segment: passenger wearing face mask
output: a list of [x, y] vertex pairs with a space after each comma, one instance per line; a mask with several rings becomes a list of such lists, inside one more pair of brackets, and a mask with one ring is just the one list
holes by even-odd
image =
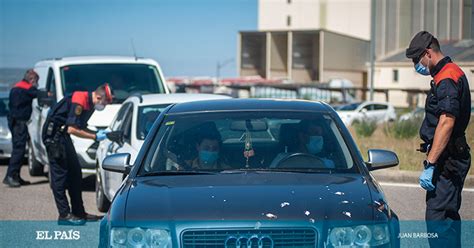
[[426, 211], [427, 229], [428, 233], [438, 233], [438, 239], [429, 239], [430, 247], [461, 247], [461, 227], [459, 211], [461, 204], [461, 194], [466, 176], [470, 167], [471, 161], [470, 149], [466, 141], [465, 132], [470, 120], [471, 104], [469, 84], [465, 75], [458, 65], [452, 62], [451, 58], [442, 54], [439, 41], [428, 32], [422, 31], [415, 35], [406, 51], [406, 57], [412, 59], [416, 71], [420, 74], [433, 77], [430, 83], [431, 88], [427, 96], [425, 107], [426, 114], [420, 130], [420, 137], [424, 141], [419, 150], [427, 154], [423, 164], [424, 169], [419, 179], [421, 187], [426, 190]]
[[326, 157], [327, 155], [324, 150], [325, 146], [324, 141], [324, 129], [321, 124], [315, 121], [304, 120], [299, 123], [298, 128], [298, 141], [296, 149], [296, 152], [308, 153], [316, 156], [324, 162], [324, 166], [328, 168], [335, 168], [334, 162]]
[[210, 169], [212, 170], [217, 169], [228, 169], [231, 167], [226, 164], [225, 159], [221, 156], [220, 152], [221, 142], [221, 137], [219, 133], [213, 132], [211, 133], [205, 133], [200, 136], [197, 141], [196, 148], [198, 156], [192, 161], [191, 166], [194, 169], [199, 169], [203, 170]]
[[[50, 171], [51, 175], [50, 180], [52, 191], [59, 214], [58, 223], [60, 224], [79, 225], [84, 224], [86, 220], [94, 221], [99, 220], [99, 216], [89, 214], [85, 212], [82, 199], [82, 172], [70, 134], [83, 138], [100, 141], [105, 139], [107, 131], [101, 130], [94, 132], [87, 130], [87, 122], [95, 110], [102, 111], [106, 105], [112, 103], [113, 98], [111, 89], [108, 84], [100, 85], [94, 92], [75, 92], [71, 95], [64, 98], [53, 106], [50, 111], [42, 131], [42, 138], [47, 150], [48, 159], [50, 164]], [[71, 201], [71, 207], [65, 193], [67, 188]]]

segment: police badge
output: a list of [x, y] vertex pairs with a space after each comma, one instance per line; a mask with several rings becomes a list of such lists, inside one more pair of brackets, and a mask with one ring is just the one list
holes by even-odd
[[81, 115], [83, 110], [82, 106], [78, 105], [77, 105], [75, 109], [75, 114], [79, 116], [80, 115]]

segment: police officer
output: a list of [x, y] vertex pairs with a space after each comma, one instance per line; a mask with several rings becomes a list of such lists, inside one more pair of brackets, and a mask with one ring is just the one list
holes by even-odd
[[427, 96], [425, 107], [425, 117], [420, 130], [420, 135], [424, 143], [420, 149], [428, 155], [424, 163], [424, 169], [419, 179], [422, 187], [427, 191], [426, 198], [426, 217], [428, 233], [434, 233], [438, 234], [438, 239], [429, 239], [430, 247], [461, 247], [460, 241], [461, 227], [459, 211], [461, 204], [461, 194], [466, 176], [470, 167], [471, 160], [470, 155], [470, 149], [466, 141], [465, 134], [470, 118], [471, 104], [469, 84], [463, 71], [448, 57], [442, 54], [438, 40], [428, 32], [422, 31], [415, 35], [406, 51], [406, 56], [412, 60], [416, 70], [419, 74], [432, 77], [430, 90]]
[[11, 187], [20, 187], [20, 185], [26, 185], [31, 183], [20, 178], [20, 170], [25, 154], [26, 145], [28, 138], [27, 121], [30, 119], [32, 111], [32, 100], [38, 96], [37, 84], [39, 77], [37, 73], [32, 69], [28, 69], [25, 74], [23, 80], [15, 84], [11, 90], [9, 96], [9, 104], [8, 125], [12, 135], [12, 152], [8, 167], [7, 173], [3, 181], [3, 183]]
[[[59, 213], [58, 224], [75, 225], [79, 225], [84, 224], [86, 220], [97, 220], [101, 217], [95, 215], [87, 214], [84, 208], [81, 193], [82, 189], [81, 185], [82, 177], [81, 167], [78, 160], [76, 152], [70, 137], [70, 134], [80, 137], [100, 141], [106, 139], [106, 130], [101, 130], [95, 133], [86, 129], [88, 120], [95, 110], [102, 111], [106, 105], [112, 103], [112, 93], [108, 84], [101, 85], [93, 92], [89, 92], [83, 91], [75, 92], [70, 96], [64, 98], [53, 106], [43, 127], [42, 133], [43, 141], [46, 147], [50, 164], [50, 170], [51, 176], [50, 180], [54, 198]], [[66, 195], [67, 188], [72, 203], [70, 208]]]

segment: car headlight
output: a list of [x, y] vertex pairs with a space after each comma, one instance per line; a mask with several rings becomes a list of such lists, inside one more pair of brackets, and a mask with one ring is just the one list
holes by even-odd
[[350, 227], [336, 227], [329, 229], [327, 241], [328, 247], [363, 247], [378, 246], [386, 244], [390, 242], [389, 230], [387, 224], [379, 224], [377, 225], [361, 225]]
[[112, 228], [110, 238], [110, 243], [111, 247], [139, 247], [162, 248], [168, 248], [172, 246], [171, 238], [170, 234], [168, 230], [160, 229], [146, 229], [137, 227], [135, 228]]

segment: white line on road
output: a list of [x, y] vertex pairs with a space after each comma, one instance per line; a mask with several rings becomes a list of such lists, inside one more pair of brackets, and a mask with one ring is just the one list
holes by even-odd
[[[395, 183], [383, 182], [378, 183], [382, 186], [397, 187], [402, 187], [417, 188], [422, 189], [420, 185], [416, 184], [402, 183]], [[464, 188], [463, 191], [466, 192], [474, 192], [474, 188]]]

